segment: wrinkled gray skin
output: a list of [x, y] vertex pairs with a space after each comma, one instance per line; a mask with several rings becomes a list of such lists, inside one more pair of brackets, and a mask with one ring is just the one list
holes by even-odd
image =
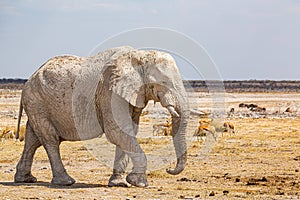
[[[95, 56], [84, 58], [73, 56], [61, 56], [50, 59], [34, 73], [26, 83], [22, 92], [19, 121], [23, 108], [28, 116], [23, 154], [17, 166], [15, 177], [15, 182], [31, 183], [38, 181], [31, 173], [31, 168], [35, 151], [40, 146], [44, 147], [50, 160], [53, 176], [52, 183], [58, 185], [72, 185], [75, 181], [66, 171], [61, 160], [59, 146], [62, 141], [72, 141], [85, 140], [101, 136], [104, 132], [109, 141], [116, 145], [113, 173], [109, 181], [109, 186], [125, 186], [132, 185], [140, 187], [148, 186], [146, 175], [147, 159], [136, 138], [140, 114], [150, 99], [160, 103], [167, 108], [172, 116], [173, 141], [177, 158], [177, 163], [175, 169], [167, 169], [167, 173], [175, 175], [180, 173], [185, 167], [187, 159], [185, 132], [189, 113], [186, 100], [186, 93], [175, 62], [169, 54], [157, 51], [143, 51], [134, 49], [130, 47], [118, 47], [101, 52]], [[125, 179], [124, 174], [130, 158], [133, 164], [132, 172]]]

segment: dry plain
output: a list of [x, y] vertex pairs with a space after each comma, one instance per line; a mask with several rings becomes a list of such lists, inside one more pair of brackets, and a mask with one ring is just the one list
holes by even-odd
[[[217, 142], [208, 137], [205, 141], [198, 141], [192, 136], [197, 126], [199, 116], [191, 116], [187, 135], [188, 145], [188, 165], [182, 173], [176, 176], [168, 175], [164, 170], [173, 165], [174, 152], [172, 148], [172, 139], [168, 136], [152, 136], [152, 124], [165, 121], [168, 116], [162, 108], [158, 105], [149, 104], [140, 124], [139, 140], [148, 157], [148, 169], [147, 176], [150, 187], [144, 188], [111, 188], [107, 187], [108, 180], [111, 174], [111, 166], [113, 151], [113, 147], [102, 138], [86, 142], [64, 142], [61, 146], [62, 159], [69, 174], [78, 181], [71, 187], [58, 187], [50, 185], [51, 177], [50, 165], [43, 147], [39, 148], [35, 156], [32, 171], [33, 175], [38, 178], [38, 182], [34, 184], [17, 184], [13, 183], [15, 167], [22, 152], [24, 142], [7, 139], [0, 141], [0, 199], [300, 199], [300, 93], [225, 93], [220, 103], [227, 112], [232, 108], [236, 111], [222, 119], [234, 123], [237, 134], [224, 133], [219, 135]], [[16, 126], [21, 91], [17, 90], [0, 90], [0, 128]], [[210, 109], [216, 105], [211, 94], [207, 93], [189, 93], [191, 108], [207, 112], [214, 112]], [[237, 106], [241, 103], [254, 103], [267, 109], [265, 113], [257, 113]], [[284, 112], [289, 106], [293, 112], [290, 113]], [[22, 119], [22, 125], [26, 122], [25, 114]]]

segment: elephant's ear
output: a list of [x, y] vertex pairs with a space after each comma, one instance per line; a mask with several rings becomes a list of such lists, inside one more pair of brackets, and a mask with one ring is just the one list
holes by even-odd
[[139, 58], [135, 57], [136, 53], [131, 51], [120, 56], [114, 56], [106, 66], [110, 68], [111, 73], [109, 83], [109, 89], [123, 98], [132, 105], [136, 107], [142, 108], [146, 107], [145, 98], [144, 82], [142, 64]]

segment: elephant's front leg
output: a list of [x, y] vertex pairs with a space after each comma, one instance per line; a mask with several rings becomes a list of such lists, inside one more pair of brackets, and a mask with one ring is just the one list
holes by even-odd
[[127, 153], [131, 159], [133, 164], [133, 168], [131, 173], [126, 177], [126, 181], [131, 184], [138, 187], [147, 187], [148, 185], [147, 179], [146, 177], [147, 159], [144, 152], [143, 151], [141, 152], [127, 152]]
[[[148, 183], [146, 177], [147, 160], [145, 154], [140, 147], [135, 137], [134, 136], [130, 136], [124, 133], [120, 132], [119, 134], [115, 134], [111, 132], [107, 133], [106, 132], [106, 136], [111, 143], [117, 145], [116, 152], [116, 156], [114, 164], [113, 174], [109, 181], [109, 186], [128, 186], [127, 182], [130, 184], [140, 187], [144, 187], [148, 186]], [[126, 183], [123, 177], [126, 168], [128, 163], [128, 157], [132, 159], [133, 167], [132, 171], [126, 178]], [[117, 135], [118, 139], [114, 140]]]
[[[124, 118], [117, 117], [116, 123], [109, 123], [110, 127], [108, 128], [111, 130], [117, 130], [121, 132], [119, 133], [112, 132], [107, 134], [108, 139], [113, 143], [117, 145], [115, 155], [113, 174], [110, 178], [109, 182], [109, 186], [129, 186], [128, 182], [129, 183], [136, 186], [143, 187], [148, 186], [145, 173], [147, 164], [146, 156], [140, 147], [135, 137], [138, 131], [139, 118], [142, 111], [142, 109], [130, 106], [129, 111], [130, 117]], [[127, 183], [124, 178], [125, 171], [129, 161], [129, 156], [133, 163], [133, 169], [131, 173], [126, 177]], [[113, 137], [116, 134], [118, 134], [120, 138]], [[117, 116], [122, 116], [121, 114]]]
[[117, 146], [116, 145], [115, 156], [114, 165], [113, 169], [113, 173], [109, 180], [108, 186], [110, 187], [117, 186], [125, 187], [129, 187], [130, 185], [125, 179], [125, 177], [124, 177], [127, 166], [129, 162], [129, 158], [127, 154]]

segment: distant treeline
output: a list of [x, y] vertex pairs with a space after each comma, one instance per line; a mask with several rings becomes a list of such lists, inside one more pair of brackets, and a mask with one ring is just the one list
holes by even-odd
[[189, 81], [184, 81], [186, 88], [190, 88], [193, 90], [200, 92], [207, 92], [210, 90], [218, 91], [226, 90], [226, 92], [300, 92], [300, 81], [284, 80], [280, 81], [268, 80], [237, 80], [216, 81], [208, 80], [207, 81], [201, 80], [187, 80]]
[[21, 78], [16, 79], [8, 78], [10, 79], [3, 78], [1, 79], [0, 80], [0, 89], [15, 89], [20, 90], [22, 89], [24, 84], [27, 80], [28, 79], [19, 79]]
[[8, 78], [3, 78], [1, 79], [0, 80], [0, 84], [7, 84], [11, 83], [16, 84], [23, 84], [28, 80], [26, 79], [22, 79], [18, 78], [16, 79], [10, 78], [6, 79]]
[[[199, 92], [207, 92], [210, 90], [217, 91], [221, 91], [224, 89], [228, 92], [300, 92], [300, 81], [282, 80], [283, 81], [265, 80], [234, 80], [218, 81], [206, 80], [208, 81], [200, 80], [184, 80], [184, 84], [188, 90], [193, 90]], [[23, 86], [27, 79], [8, 79], [2, 78], [4, 79], [0, 79], [0, 89], [22, 89]]]

